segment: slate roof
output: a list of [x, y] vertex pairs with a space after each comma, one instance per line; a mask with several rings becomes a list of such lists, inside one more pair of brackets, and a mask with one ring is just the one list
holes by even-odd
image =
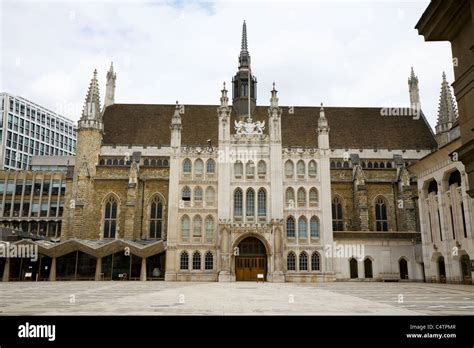
[[[409, 116], [381, 116], [381, 107], [324, 107], [330, 130], [330, 147], [342, 149], [348, 148], [371, 149], [433, 149], [437, 147], [435, 139], [428, 125], [422, 116], [416, 120]], [[171, 104], [115, 104], [107, 107], [103, 115], [105, 135], [102, 142], [106, 145], [128, 145], [165, 146], [170, 144], [170, 125], [175, 106]], [[182, 117], [182, 145], [206, 145], [209, 138], [215, 146], [218, 142], [218, 126], [217, 111], [218, 105], [186, 105]], [[290, 115], [288, 107], [283, 107], [282, 122], [282, 134], [283, 146], [317, 147], [317, 136], [316, 131], [320, 108], [319, 107], [294, 107], [294, 113]], [[252, 119], [268, 122], [268, 106], [257, 106]], [[232, 132], [236, 113], [232, 112], [231, 127]]]

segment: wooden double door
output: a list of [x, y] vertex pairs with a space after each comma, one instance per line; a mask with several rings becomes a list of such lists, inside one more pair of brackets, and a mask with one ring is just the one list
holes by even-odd
[[237, 256], [235, 260], [235, 264], [236, 278], [237, 281], [256, 281], [258, 274], [264, 274], [264, 280], [266, 280], [266, 256]]
[[248, 237], [239, 243], [235, 257], [235, 265], [236, 281], [257, 281], [257, 274], [263, 274], [263, 280], [266, 280], [267, 264], [267, 256], [265, 247], [261, 241], [255, 237]]

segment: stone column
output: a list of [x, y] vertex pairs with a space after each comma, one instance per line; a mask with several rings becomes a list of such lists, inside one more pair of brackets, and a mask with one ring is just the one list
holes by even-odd
[[363, 279], [365, 278], [365, 271], [363, 259], [362, 261], [356, 258], [358, 267], [358, 278]]
[[102, 270], [102, 257], [97, 257], [96, 262], [95, 280], [97, 281], [102, 280], [101, 276]]
[[228, 231], [227, 227], [223, 227], [220, 232], [221, 236], [220, 253], [221, 258], [220, 262], [221, 266], [221, 269], [219, 273], [218, 280], [221, 282], [227, 282], [231, 281], [230, 267], [230, 263], [231, 255], [229, 251], [229, 236], [230, 232]]
[[285, 278], [283, 273], [283, 269], [282, 238], [282, 229], [279, 227], [275, 227], [274, 230], [274, 265], [273, 282], [284, 282]]
[[147, 280], [146, 259], [144, 256], [142, 259], [141, 268], [140, 279], [141, 281], [145, 281]]
[[2, 280], [4, 282], [8, 282], [10, 277], [10, 258], [6, 258], [5, 261], [4, 270]]
[[399, 199], [403, 200], [403, 205], [401, 209], [399, 207], [400, 215], [400, 219], [403, 222], [398, 224], [402, 226], [403, 230], [410, 231], [416, 231], [416, 217], [415, 206], [412, 192], [412, 188], [409, 186], [402, 186], [402, 187], [399, 193]]
[[137, 205], [137, 201], [139, 196], [137, 190], [138, 192], [138, 186], [135, 182], [128, 185], [126, 202], [125, 204], [124, 211], [125, 215], [124, 226], [119, 237], [120, 239], [122, 238], [131, 240], [134, 239], [133, 235], [135, 222], [135, 213]]
[[369, 231], [368, 203], [367, 188], [365, 184], [358, 184], [354, 181], [354, 208], [355, 216], [354, 221], [356, 222], [354, 227], [361, 231]]
[[53, 257], [52, 260], [50, 273], [49, 278], [50, 281], [56, 281], [56, 257]]

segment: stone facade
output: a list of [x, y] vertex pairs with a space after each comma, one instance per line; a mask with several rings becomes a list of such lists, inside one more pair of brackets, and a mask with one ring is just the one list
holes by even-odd
[[[242, 49], [231, 105], [225, 84], [221, 91], [220, 104], [216, 106], [116, 104], [114, 98], [116, 75], [112, 68], [107, 75], [106, 107], [100, 108], [98, 85], [95, 72], [90, 85], [78, 130], [78, 147], [74, 170], [67, 176], [62, 243], [43, 251], [56, 266], [69, 253], [77, 252], [69, 259], [89, 264], [82, 273], [95, 279], [118, 277], [117, 273], [136, 279], [163, 278], [168, 281], [219, 281], [256, 280], [255, 268], [267, 282], [315, 282], [351, 279], [368, 280], [423, 280], [423, 265], [419, 228], [416, 178], [407, 171], [407, 166], [428, 155], [437, 143], [424, 117], [413, 119], [402, 116], [384, 116], [382, 108], [283, 107], [279, 105], [277, 89], [273, 84], [268, 107], [256, 105], [256, 98], [251, 98], [250, 115], [244, 105], [247, 85], [244, 76], [252, 76], [252, 88], [256, 89], [256, 79], [250, 69], [250, 58], [246, 43]], [[419, 106], [417, 83], [410, 85], [410, 100]], [[121, 255], [120, 248], [132, 252], [128, 259]], [[369, 129], [373, 134], [361, 134]]]

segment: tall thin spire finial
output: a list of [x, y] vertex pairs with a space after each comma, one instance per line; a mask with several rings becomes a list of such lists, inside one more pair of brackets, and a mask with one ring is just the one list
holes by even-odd
[[443, 70], [442, 79], [441, 90], [440, 94], [438, 112], [438, 122], [437, 127], [439, 131], [449, 130], [452, 124], [456, 121], [457, 117], [457, 111], [454, 100], [449, 83], [447, 81], [445, 72]]
[[99, 90], [97, 78], [97, 69], [94, 69], [93, 76], [90, 83], [89, 88], [87, 93], [82, 115], [81, 119], [96, 119], [100, 117], [100, 105]]
[[246, 52], [248, 51], [247, 38], [247, 36], [246, 23], [244, 19], [242, 33], [242, 38], [241, 51]]

